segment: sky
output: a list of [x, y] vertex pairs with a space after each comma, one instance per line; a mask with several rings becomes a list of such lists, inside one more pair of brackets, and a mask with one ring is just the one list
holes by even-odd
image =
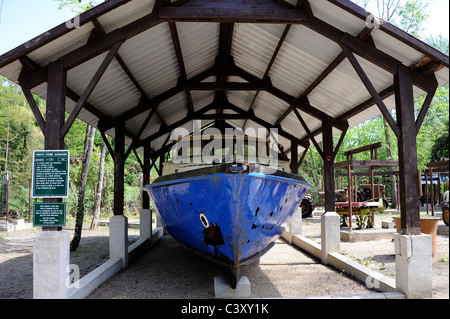
[[[68, 9], [62, 10], [58, 10], [58, 2], [54, 0], [0, 0], [0, 5], [2, 8], [0, 19], [0, 55], [9, 51], [60, 24], [72, 18], [73, 14]], [[428, 11], [430, 16], [429, 20], [424, 26], [426, 29], [423, 35], [437, 35], [441, 33], [448, 38], [449, 36], [449, 0], [433, 0], [429, 7]], [[97, 4], [103, 2], [102, 0], [96, 0]]]

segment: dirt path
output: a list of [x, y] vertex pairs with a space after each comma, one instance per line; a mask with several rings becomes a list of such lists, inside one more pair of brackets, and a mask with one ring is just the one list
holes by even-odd
[[[32, 299], [33, 265], [33, 245], [34, 237], [41, 231], [40, 227], [8, 233], [4, 232], [0, 232], [0, 299], [20, 299]], [[100, 227], [98, 231], [83, 229], [82, 236], [79, 247], [76, 252], [71, 252], [70, 257], [70, 263], [78, 265], [80, 269], [80, 275], [83, 276], [105, 262], [109, 256], [109, 231], [108, 227]], [[129, 235], [131, 243], [138, 238], [138, 230], [129, 229]], [[63, 230], [67, 232], [72, 236], [74, 228], [69, 226]]]

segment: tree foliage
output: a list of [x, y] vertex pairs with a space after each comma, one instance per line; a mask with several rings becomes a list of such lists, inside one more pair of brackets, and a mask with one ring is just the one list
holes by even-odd
[[53, 0], [59, 2], [58, 10], [59, 8], [59, 10], [66, 9], [66, 8], [76, 14], [79, 14], [83, 12], [91, 9], [96, 6], [98, 3], [103, 1], [82, 0]]

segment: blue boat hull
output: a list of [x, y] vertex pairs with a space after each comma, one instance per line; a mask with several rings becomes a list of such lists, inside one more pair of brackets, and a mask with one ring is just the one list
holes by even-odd
[[212, 169], [200, 169], [201, 174], [192, 171], [188, 174], [180, 173], [157, 180], [152, 184], [145, 186], [162, 218], [164, 226], [172, 237], [188, 247], [224, 265], [232, 267], [237, 274], [239, 267], [248, 263], [265, 252], [270, 245], [280, 236], [283, 230], [282, 224], [288, 220], [299, 206], [306, 191], [311, 186], [295, 175], [286, 173], [269, 175], [262, 173], [262, 166], [255, 164], [251, 164], [244, 170], [230, 170], [230, 164], [224, 164]]

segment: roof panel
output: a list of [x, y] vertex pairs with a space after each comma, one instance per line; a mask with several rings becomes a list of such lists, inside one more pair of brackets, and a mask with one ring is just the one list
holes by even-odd
[[194, 111], [198, 111], [204, 107], [205, 107], [212, 103], [214, 99], [215, 93], [214, 91], [191, 91], [191, 96], [193, 101]]
[[163, 118], [167, 125], [171, 125], [175, 123], [180, 120], [184, 119], [186, 116], [188, 111], [187, 108], [187, 98], [185, 92], [181, 92], [173, 97], [161, 103], [158, 108], [160, 114]]
[[[359, 78], [356, 72], [348, 60], [346, 58], [312, 92], [308, 95], [310, 104], [329, 115], [334, 117], [342, 114], [349, 110], [350, 104], [354, 107], [369, 99], [370, 95], [366, 88]], [[379, 92], [385, 89], [393, 84], [393, 80], [392, 75], [369, 62], [357, 56], [357, 59], [374, 86]]]
[[274, 125], [279, 118], [284, 114], [289, 107], [287, 103], [268, 93], [264, 91], [261, 91], [258, 96], [255, 102], [254, 109], [256, 116], [273, 125]]
[[380, 30], [375, 27], [371, 34], [371, 35], [377, 48], [387, 53], [391, 56], [397, 59], [407, 66], [414, 66], [425, 57], [423, 54], [412, 48], [403, 42], [395, 38]]
[[188, 79], [211, 67], [214, 65], [215, 59], [218, 54], [219, 30], [219, 23], [185, 23], [178, 22], [176, 24], [178, 33], [180, 40], [180, 44], [187, 75]]
[[[287, 132], [293, 135], [293, 136], [297, 136], [301, 139], [307, 137], [307, 134], [305, 130], [294, 112], [291, 112], [281, 123], [282, 128]], [[303, 119], [307, 125], [309, 130], [313, 132], [320, 128], [321, 128], [322, 122], [319, 120], [301, 111], [299, 111]]]
[[98, 20], [107, 33], [124, 26], [130, 23], [151, 13], [156, 0], [133, 0], [105, 14], [98, 18]]
[[315, 0], [309, 2], [314, 15], [318, 18], [326, 22], [343, 31], [355, 36], [362, 30], [366, 27], [365, 21], [346, 11], [333, 4], [327, 0]]
[[236, 65], [242, 68], [253, 75], [259, 78], [262, 78], [266, 71], [270, 61], [277, 46], [280, 37], [285, 27], [284, 25], [260, 25], [239, 23], [235, 25], [233, 37], [232, 52]]
[[[98, 110], [111, 117], [117, 116], [129, 109], [135, 107], [138, 103], [140, 98], [140, 94], [117, 61], [114, 58], [108, 67], [88, 100], [89, 103], [95, 106]], [[105, 53], [69, 71], [67, 79], [67, 86], [69, 87], [79, 95], [82, 95], [85, 89], [105, 57]]]
[[167, 23], [162, 23], [144, 32], [125, 42], [119, 50], [119, 53], [128, 67], [150, 98], [162, 93], [175, 86], [180, 75], [179, 68], [169, 28]]
[[[85, 13], [85, 24], [80, 28], [69, 31], [62, 25], [55, 29], [51, 35], [47, 33], [6, 54], [3, 60], [9, 63], [0, 69], [0, 73], [16, 82], [23, 66], [18, 59], [25, 54], [42, 66], [86, 43], [94, 26], [92, 19], [96, 18], [108, 34], [153, 12], [154, 0], [134, 0], [120, 5], [117, 0], [110, 8], [106, 5], [91, 18]], [[269, 72], [273, 86], [295, 98], [299, 97], [341, 52], [340, 47], [334, 42], [304, 26], [293, 24]], [[181, 74], [168, 22], [161, 23], [127, 40], [119, 50], [122, 60], [150, 99], [175, 87]], [[235, 23], [231, 51], [237, 66], [259, 79], [265, 74], [286, 26], [282, 24]], [[334, 117], [344, 114], [371, 97], [348, 61], [344, 60], [327, 78], [310, 93], [308, 97], [312, 106]], [[220, 31], [218, 22], [176, 22], [183, 57], [188, 79], [213, 66], [218, 53]], [[113, 60], [91, 96], [88, 102], [109, 117], [115, 117], [137, 105], [141, 95], [117, 61]], [[418, 41], [390, 26], [372, 30], [372, 37], [377, 48], [408, 65], [416, 65], [427, 53], [444, 64], [446, 59]], [[356, 37], [365, 27], [365, 14], [345, 1], [315, 0], [309, 2], [316, 18]], [[104, 53], [68, 71], [68, 87], [81, 95], [107, 53]], [[274, 124], [288, 107], [287, 103], [263, 91], [256, 98], [254, 106], [255, 114], [265, 121]], [[183, 119], [187, 116], [187, 99], [184, 91], [159, 104], [158, 111], [169, 126]], [[393, 85], [392, 75], [357, 55], [358, 60], [379, 92]], [[243, 110], [248, 110], [257, 92], [231, 90], [226, 93], [230, 102]], [[211, 91], [191, 91], [195, 112], [214, 101], [215, 92]], [[292, 112], [281, 123], [284, 130], [300, 138], [307, 136]], [[378, 107], [373, 106], [349, 119], [351, 126], [367, 120], [379, 114]], [[149, 112], [148, 110], [127, 121], [127, 131], [136, 134]], [[160, 122], [159, 116], [154, 116], [142, 134], [142, 139], [159, 132]], [[302, 113], [311, 131], [321, 128], [321, 121], [307, 114]], [[435, 73], [440, 85], [448, 83], [449, 69], [445, 68]], [[97, 118], [86, 110], [81, 110], [79, 118], [96, 126]], [[47, 93], [45, 82], [32, 91], [45, 98]], [[164, 134], [151, 144], [154, 149], [160, 147], [165, 140]], [[384, 101], [389, 109], [394, 106], [395, 98], [391, 96]], [[227, 120], [232, 125], [241, 128], [245, 120]], [[228, 77], [229, 82], [240, 82], [244, 80], [233, 75]], [[67, 111], [71, 111], [76, 103], [67, 99]], [[252, 121], [247, 121], [247, 127], [260, 127]], [[425, 93], [414, 87], [414, 96]], [[217, 76], [212, 76], [203, 82], [216, 80]], [[298, 0], [287, 0], [295, 6]], [[114, 136], [114, 128], [106, 133]], [[192, 128], [192, 123], [188, 123], [183, 126]], [[127, 144], [132, 140], [127, 136]], [[225, 113], [234, 114], [233, 110]]]
[[335, 58], [341, 51], [338, 45], [324, 37], [303, 26], [292, 26], [269, 74], [275, 87], [282, 88], [287, 93], [295, 97], [300, 96], [306, 89], [322, 72]]
[[227, 94], [228, 99], [230, 103], [238, 107], [243, 110], [248, 111], [255, 96], [256, 92], [257, 91], [229, 91]]
[[87, 23], [79, 28], [75, 28], [71, 31], [43, 46], [29, 53], [28, 56], [30, 58], [39, 65], [44, 66], [51, 62], [56, 60], [60, 57], [84, 45], [85, 45], [94, 26], [92, 23]]
[[[151, 112], [151, 110], [146, 111], [136, 116], [126, 122], [126, 126], [129, 127], [129, 132], [135, 135], [138, 133], [144, 123]], [[157, 115], [154, 113], [140, 137], [141, 140], [159, 131], [159, 128], [161, 124], [159, 119]]]

